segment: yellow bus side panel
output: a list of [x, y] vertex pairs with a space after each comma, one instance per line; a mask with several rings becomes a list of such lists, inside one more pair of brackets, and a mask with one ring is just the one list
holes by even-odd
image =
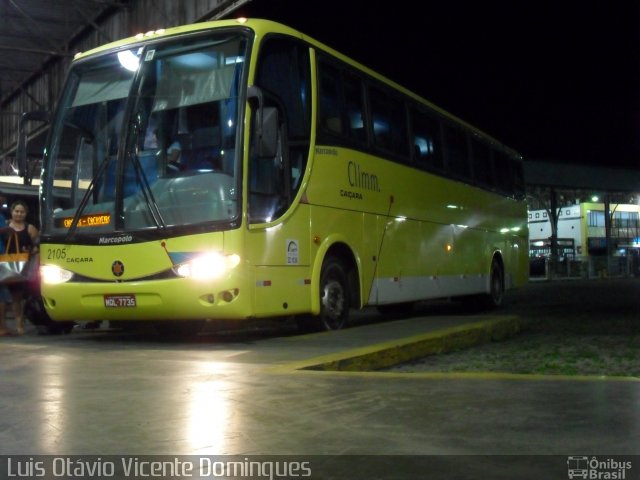
[[365, 303], [382, 304], [445, 296], [487, 292], [489, 287], [488, 275], [494, 254], [502, 255], [507, 287], [522, 285], [527, 279], [527, 247], [526, 208], [524, 203], [449, 179], [346, 149], [317, 147], [313, 168], [314, 174], [307, 189], [307, 196], [312, 206], [312, 232], [325, 237], [334, 232], [341, 232], [360, 263], [361, 291]]
[[264, 266], [254, 268], [254, 295], [256, 308], [254, 313], [258, 317], [262, 317], [297, 314], [309, 311], [311, 302], [311, 281], [308, 267], [297, 267], [287, 266], [283, 267]]

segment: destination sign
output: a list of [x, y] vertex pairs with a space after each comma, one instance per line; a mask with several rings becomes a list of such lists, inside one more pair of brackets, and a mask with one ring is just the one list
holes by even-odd
[[[81, 216], [78, 222], [77, 227], [87, 227], [109, 225], [111, 221], [111, 213], [98, 213], [96, 214], [89, 214]], [[58, 227], [62, 226], [66, 228], [70, 228], [73, 222], [73, 217], [66, 217], [68, 218], [58, 219], [56, 223]]]

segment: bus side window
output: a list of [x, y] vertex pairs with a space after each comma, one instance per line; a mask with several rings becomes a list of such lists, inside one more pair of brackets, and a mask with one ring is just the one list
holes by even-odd
[[339, 92], [340, 78], [340, 73], [338, 69], [325, 63], [321, 63], [319, 76], [320, 78], [320, 106], [319, 110], [320, 116], [320, 126], [331, 133], [342, 135], [343, 129], [341, 101]]
[[361, 79], [351, 71], [336, 66], [322, 59], [318, 64], [319, 74], [319, 121], [320, 129], [332, 134], [347, 138], [361, 145], [366, 144], [367, 136], [365, 125], [365, 112], [363, 90], [363, 85]]
[[413, 139], [412, 143], [414, 148], [415, 156], [413, 160], [417, 163], [419, 167], [429, 170], [443, 170], [443, 162], [440, 127], [440, 123], [437, 119], [430, 116], [424, 112], [412, 109], [411, 113], [412, 135]]
[[350, 138], [362, 143], [366, 141], [365, 117], [364, 108], [362, 83], [360, 79], [346, 71], [343, 72], [344, 78], [344, 92], [346, 116], [347, 116], [348, 134]]
[[479, 140], [474, 138], [471, 143], [472, 149], [472, 154], [474, 170], [474, 177], [478, 184], [486, 188], [491, 188], [493, 181], [493, 176], [491, 160], [491, 149], [488, 144], [484, 143]]
[[511, 166], [512, 162], [510, 158], [504, 153], [500, 151], [494, 151], [494, 168], [496, 183], [496, 188], [506, 195], [514, 196], [514, 178]]
[[454, 177], [465, 180], [470, 179], [470, 167], [467, 140], [465, 133], [459, 129], [449, 125], [445, 125], [444, 132], [445, 146], [446, 150], [447, 168], [448, 172]]
[[407, 126], [405, 111], [403, 102], [390, 96], [378, 88], [372, 87], [369, 91], [369, 96], [371, 107], [373, 127], [374, 144], [378, 147], [403, 157], [408, 157]]
[[514, 190], [515, 198], [522, 200], [526, 198], [526, 193], [524, 175], [523, 167], [522, 162], [514, 160], [512, 163], [513, 174], [514, 184]]

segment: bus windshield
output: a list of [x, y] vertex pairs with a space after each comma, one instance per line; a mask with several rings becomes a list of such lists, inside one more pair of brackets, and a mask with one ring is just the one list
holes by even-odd
[[109, 53], [79, 62], [72, 68], [52, 127], [51, 150], [46, 158], [47, 180], [43, 186], [43, 233], [51, 235], [91, 235], [125, 231], [158, 229], [216, 222], [229, 222], [238, 215], [236, 150], [239, 119], [238, 98], [247, 45], [246, 36], [227, 34], [196, 36]]

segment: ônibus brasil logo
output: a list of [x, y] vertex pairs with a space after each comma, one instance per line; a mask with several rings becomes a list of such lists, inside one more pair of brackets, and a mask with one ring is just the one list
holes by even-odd
[[600, 458], [593, 456], [591, 458], [587, 456], [569, 456], [567, 460], [568, 476], [569, 479], [577, 478], [586, 479], [609, 480], [625, 480], [627, 477], [627, 471], [632, 468], [632, 462], [628, 461], [611, 458]]

